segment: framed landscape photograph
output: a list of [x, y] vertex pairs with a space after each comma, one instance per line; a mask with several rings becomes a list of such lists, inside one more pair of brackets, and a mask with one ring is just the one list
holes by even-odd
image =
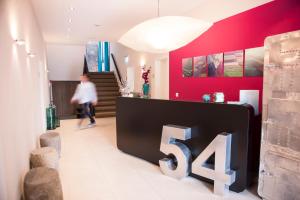
[[182, 73], [183, 77], [192, 77], [193, 75], [193, 58], [185, 58], [183, 59], [182, 60]]
[[193, 61], [194, 69], [194, 77], [207, 77], [207, 69], [206, 60], [206, 56], [197, 56], [199, 57], [194, 57], [193, 59], [194, 63]]
[[246, 49], [245, 52], [245, 76], [248, 77], [261, 77], [263, 76], [264, 58], [264, 48], [262, 47], [258, 47], [256, 48]]
[[89, 72], [98, 72], [98, 43], [96, 42], [91, 42], [86, 45], [86, 59]]
[[238, 51], [233, 51], [224, 53], [224, 76], [227, 77], [243, 77], [243, 67], [244, 55], [244, 51], [242, 50], [236, 50]]
[[216, 54], [208, 55], [207, 58], [208, 76], [209, 77], [222, 77], [224, 73], [223, 60], [223, 53], [220, 53]]

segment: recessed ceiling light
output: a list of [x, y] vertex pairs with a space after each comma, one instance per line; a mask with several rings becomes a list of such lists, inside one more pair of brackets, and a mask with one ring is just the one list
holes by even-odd
[[96, 40], [97, 42], [98, 40], [94, 37], [88, 37], [86, 43], [89, 44], [94, 44]]
[[74, 11], [74, 7], [71, 6], [70, 9], [70, 11]]
[[27, 53], [28, 57], [33, 58], [36, 56], [34, 53], [29, 53], [31, 52]]
[[25, 45], [25, 41], [20, 39], [16, 39], [15, 42], [18, 46], [22, 46]]
[[70, 23], [72, 23], [72, 19], [70, 17], [68, 21]]

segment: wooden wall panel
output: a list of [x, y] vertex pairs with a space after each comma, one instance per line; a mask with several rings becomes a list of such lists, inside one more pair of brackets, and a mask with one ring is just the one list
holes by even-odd
[[52, 81], [53, 101], [57, 109], [57, 115], [62, 119], [75, 118], [76, 116], [76, 105], [71, 104], [70, 101], [76, 89], [77, 85], [78, 83], [79, 85], [79, 81]]

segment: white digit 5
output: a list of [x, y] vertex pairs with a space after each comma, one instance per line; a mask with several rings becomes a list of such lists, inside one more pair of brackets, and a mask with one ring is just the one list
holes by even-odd
[[159, 160], [159, 164], [161, 169], [163, 173], [167, 175], [175, 178], [180, 179], [187, 176], [190, 172], [190, 165], [189, 163], [191, 159], [191, 153], [187, 146], [175, 140], [176, 139], [183, 140], [187, 140], [191, 138], [191, 128], [172, 125], [163, 126], [162, 137], [160, 148], [160, 151], [167, 155], [171, 154], [175, 156], [177, 161], [177, 166], [171, 158], [166, 158]]

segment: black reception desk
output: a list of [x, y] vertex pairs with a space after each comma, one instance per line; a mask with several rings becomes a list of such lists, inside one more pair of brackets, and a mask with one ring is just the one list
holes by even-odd
[[[258, 166], [259, 160], [261, 117], [255, 117], [253, 108], [249, 106], [222, 104], [193, 102], [161, 100], [124, 97], [118, 97], [117, 102], [116, 127], [117, 129], [117, 148], [124, 152], [143, 159], [157, 165], [159, 164], [159, 160], [166, 157], [160, 150], [160, 146], [163, 126], [170, 124], [188, 127], [192, 127], [192, 133], [194, 137], [186, 141], [181, 141], [191, 150], [192, 156], [192, 160], [196, 159], [197, 157], [218, 134], [225, 132], [232, 134], [230, 168], [236, 171], [236, 179], [229, 189], [236, 192], [240, 192], [244, 190], [258, 173]], [[192, 173], [189, 175], [198, 179], [212, 182], [209, 180]]]

